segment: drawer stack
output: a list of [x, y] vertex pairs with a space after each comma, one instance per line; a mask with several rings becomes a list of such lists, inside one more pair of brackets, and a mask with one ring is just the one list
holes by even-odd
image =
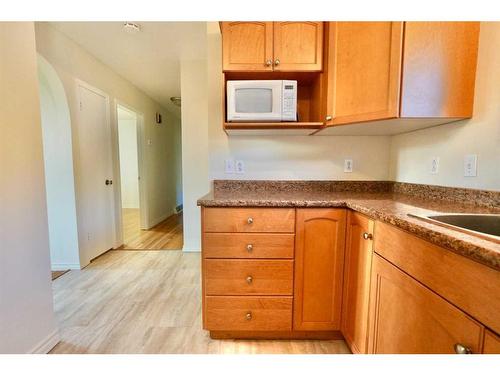
[[203, 323], [204, 328], [211, 331], [288, 331], [292, 330], [294, 252], [295, 230], [295, 209], [281, 208], [204, 208], [202, 212], [203, 218], [202, 252], [203, 256], [203, 296], [204, 300]]

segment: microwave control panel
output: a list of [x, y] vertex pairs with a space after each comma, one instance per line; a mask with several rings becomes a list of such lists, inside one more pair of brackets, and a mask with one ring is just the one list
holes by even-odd
[[283, 80], [282, 85], [282, 121], [297, 121], [297, 81], [291, 80]]

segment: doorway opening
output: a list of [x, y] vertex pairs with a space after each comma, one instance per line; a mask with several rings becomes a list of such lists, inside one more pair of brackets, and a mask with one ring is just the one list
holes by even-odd
[[[181, 250], [183, 244], [182, 221], [182, 212], [177, 212], [161, 220], [149, 220], [148, 199], [147, 193], [148, 188], [155, 189], [155, 178], [146, 179], [147, 168], [144, 150], [153, 143], [145, 141], [144, 132], [144, 119], [142, 114], [125, 105], [117, 103], [117, 124], [120, 179], [122, 228], [123, 244], [119, 249], [126, 250]], [[159, 143], [159, 139], [155, 139], [155, 143]]]

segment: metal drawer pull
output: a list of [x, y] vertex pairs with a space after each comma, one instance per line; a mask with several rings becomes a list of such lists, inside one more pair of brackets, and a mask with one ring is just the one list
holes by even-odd
[[459, 343], [456, 343], [454, 346], [455, 353], [460, 354], [472, 354], [472, 350], [469, 348]]
[[254, 218], [250, 217], [247, 219], [248, 224], [252, 224], [254, 220], [252, 219]]
[[373, 235], [370, 233], [365, 232], [364, 234], [363, 232], [363, 239], [368, 240], [369, 240], [373, 239]]
[[245, 319], [248, 321], [252, 319], [252, 314], [251, 312], [247, 312], [245, 316]]
[[253, 250], [253, 246], [252, 244], [248, 244], [247, 247], [246, 246], [248, 252], [252, 252]]
[[251, 276], [247, 276], [246, 280], [247, 284], [251, 284], [253, 281], [253, 277]]

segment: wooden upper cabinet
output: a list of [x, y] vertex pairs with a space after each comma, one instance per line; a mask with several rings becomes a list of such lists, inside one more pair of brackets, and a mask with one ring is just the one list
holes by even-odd
[[349, 211], [347, 221], [347, 233], [344, 266], [344, 277], [342, 311], [341, 331], [351, 349], [352, 352], [360, 354], [367, 353], [369, 293], [372, 257], [373, 253], [373, 242], [372, 238], [374, 231], [374, 222], [366, 217], [353, 211]]
[[312, 209], [296, 209], [296, 236], [293, 329], [298, 330], [320, 331], [331, 330], [339, 330], [341, 313], [343, 265], [346, 218], [346, 209], [332, 209], [314, 208]]
[[474, 353], [481, 353], [484, 327], [460, 310], [375, 253], [373, 257], [370, 297], [369, 353], [398, 354], [450, 354], [455, 353], [455, 345], [458, 344], [469, 349]]
[[273, 71], [273, 22], [256, 22], [221, 22], [222, 35], [223, 43], [222, 47], [223, 55], [223, 71]]
[[401, 60], [403, 33], [403, 22], [331, 22], [328, 27], [328, 57], [326, 119], [326, 124], [331, 125], [394, 118], [399, 115], [399, 91], [401, 72]]
[[323, 22], [300, 22], [294, 21], [292, 22], [274, 22], [274, 70], [285, 71], [322, 71], [323, 47]]
[[401, 117], [449, 117], [464, 118], [472, 116], [479, 31], [479, 22], [405, 22], [405, 38], [403, 64], [403, 72], [401, 106]]

